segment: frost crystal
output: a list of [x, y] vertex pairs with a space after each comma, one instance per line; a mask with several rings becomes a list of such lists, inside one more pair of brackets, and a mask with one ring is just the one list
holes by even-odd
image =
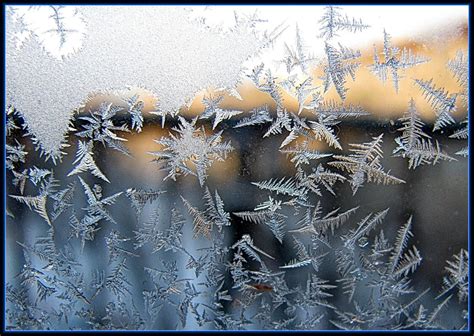
[[[452, 135], [448, 136], [451, 138], [460, 139], [467, 139], [469, 131], [468, 126], [468, 118], [467, 118], [460, 124], [464, 124], [467, 125], [452, 134]], [[455, 154], [467, 157], [469, 153], [469, 149], [468, 147], [464, 147], [459, 151], [455, 153]]]
[[350, 19], [347, 15], [343, 16], [340, 12], [342, 8], [334, 6], [326, 6], [324, 16], [320, 19], [321, 29], [320, 27], [321, 34], [320, 36], [326, 39], [330, 39], [336, 36], [339, 30], [345, 30], [356, 33], [356, 32], [361, 31], [369, 27], [369, 26], [363, 23], [361, 19], [358, 20], [354, 18]]
[[295, 50], [291, 49], [286, 42], [284, 43], [285, 51], [285, 56], [281, 61], [286, 67], [286, 72], [291, 73], [295, 67], [299, 67], [303, 73], [307, 73], [310, 66], [317, 60], [310, 55], [306, 55], [305, 47], [302, 40], [299, 29], [296, 23], [296, 29]]
[[[207, 175], [207, 170], [215, 160], [220, 161], [225, 160], [227, 156], [233, 149], [229, 142], [222, 143], [221, 135], [222, 131], [208, 137], [203, 127], [200, 129], [193, 128], [197, 120], [195, 118], [190, 124], [183, 118], [179, 116], [180, 124], [178, 128], [172, 128], [178, 134], [176, 136], [170, 133], [169, 139], [164, 137], [159, 140], [155, 140], [155, 142], [165, 147], [162, 151], [152, 152], [150, 154], [157, 157], [155, 160], [160, 164], [161, 168], [168, 171], [168, 175], [164, 179], [170, 178], [176, 180], [176, 176], [192, 174], [198, 177], [201, 186], [203, 186]], [[192, 163], [196, 168], [196, 172], [194, 172], [188, 163]]]
[[461, 97], [463, 105], [467, 107], [468, 105], [468, 84], [469, 78], [468, 65], [468, 61], [467, 57], [463, 51], [458, 50], [454, 59], [449, 60], [447, 64], [448, 69], [450, 70], [452, 74], [456, 79], [462, 90], [459, 94]]
[[349, 172], [351, 178], [350, 183], [354, 195], [360, 187], [362, 187], [365, 181], [370, 182], [380, 183], [385, 185], [390, 184], [396, 184], [405, 183], [405, 181], [395, 177], [384, 171], [380, 161], [383, 156], [381, 146], [383, 134], [377, 137], [373, 137], [373, 141], [361, 144], [350, 144], [353, 148], [349, 150], [355, 153], [348, 156], [334, 155], [333, 158], [337, 160], [327, 163], [330, 165]]
[[97, 166], [92, 155], [92, 146], [93, 142], [91, 141], [87, 143], [80, 141], [78, 143], [78, 149], [76, 159], [73, 164], [77, 163], [76, 167], [67, 175], [69, 176], [80, 173], [84, 171], [89, 171], [95, 176], [109, 183], [111, 182], [108, 179]]
[[203, 103], [205, 107], [205, 111], [201, 114], [200, 118], [207, 119], [214, 115], [213, 130], [222, 120], [229, 119], [234, 116], [242, 113], [242, 111], [234, 110], [225, 110], [220, 108], [219, 105], [222, 101], [224, 97], [222, 95], [215, 97], [210, 96], [203, 98]]
[[331, 85], [332, 84], [343, 101], [346, 97], [347, 88], [345, 86], [347, 76], [350, 75], [354, 81], [355, 79], [355, 72], [361, 63], [353, 62], [353, 61], [361, 56], [360, 51], [354, 51], [339, 44], [340, 49], [338, 50], [326, 42], [325, 47], [327, 63], [324, 67], [324, 76], [321, 78], [324, 82], [324, 92], [327, 92]]
[[417, 79], [415, 79], [415, 82], [422, 92], [423, 95], [430, 104], [435, 111], [437, 118], [433, 128], [433, 131], [439, 130], [441, 128], [455, 123], [455, 121], [451, 115], [456, 111], [456, 104], [457, 94], [455, 93], [450, 95], [444, 88], [437, 88], [433, 83], [433, 78], [428, 81]]
[[[40, 39], [27, 39], [18, 49], [14, 38], [8, 35], [6, 61], [7, 99], [23, 116], [31, 133], [37, 139], [42, 151], [58, 158], [73, 110], [79, 107], [89, 94], [105, 89], [123, 89], [126, 85], [150, 89], [159, 99], [161, 110], [165, 112], [175, 111], [200, 90], [207, 87], [233, 87], [237, 80], [243, 62], [258, 51], [264, 44], [264, 38], [257, 38], [251, 29], [240, 27], [231, 31], [219, 32], [190, 20], [184, 8], [160, 6], [143, 7], [97, 6], [82, 6], [77, 8], [77, 13], [87, 25], [87, 35], [83, 40], [81, 49], [62, 61], [44, 52]], [[66, 44], [73, 28], [53, 24], [52, 28]], [[23, 13], [23, 21], [32, 20], [37, 15], [34, 8]], [[51, 5], [52, 24], [63, 9]], [[12, 16], [7, 14], [7, 32], [12, 32], [14, 23]], [[190, 57], [175, 57], [178, 50], [180, 55], [187, 55]], [[74, 10], [66, 6], [63, 10]], [[37, 35], [37, 31], [33, 29], [32, 34]], [[39, 115], [37, 111], [46, 111]]]
[[250, 116], [244, 118], [239, 121], [234, 127], [237, 128], [256, 125], [270, 122], [273, 120], [272, 119], [268, 111], [268, 106], [263, 106], [263, 107], [252, 110]]
[[384, 83], [387, 79], [388, 71], [391, 71], [393, 86], [398, 94], [399, 88], [399, 80], [402, 78], [399, 72], [403, 70], [429, 61], [430, 59], [419, 56], [413, 55], [410, 49], [405, 48], [401, 51], [401, 55], [399, 56], [400, 52], [399, 48], [391, 46], [391, 37], [384, 29], [384, 45], [383, 49], [384, 61], [380, 61], [376, 46], [374, 46], [374, 64], [370, 66], [371, 71]]
[[398, 130], [403, 132], [402, 136], [394, 139], [398, 146], [393, 152], [394, 156], [399, 156], [409, 158], [409, 169], [413, 168], [414, 169], [420, 165], [425, 164], [435, 164], [440, 160], [447, 160], [452, 161], [456, 160], [441, 150], [437, 139], [434, 146], [431, 137], [424, 133], [422, 129], [424, 125], [419, 116], [413, 99], [410, 99], [409, 108], [404, 117], [400, 119], [404, 126]]

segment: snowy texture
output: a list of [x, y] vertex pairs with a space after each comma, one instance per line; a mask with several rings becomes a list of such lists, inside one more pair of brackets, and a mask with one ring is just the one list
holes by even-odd
[[[11, 18], [7, 22], [7, 99], [23, 116], [31, 133], [37, 139], [44, 153], [58, 158], [72, 112], [81, 105], [89, 94], [109, 89], [122, 89], [127, 86], [147, 88], [159, 98], [160, 109], [165, 112], [175, 112], [199, 91], [207, 87], [233, 87], [238, 79], [242, 63], [249, 57], [259, 51], [263, 41], [245, 26], [232, 31], [220, 32], [207, 28], [188, 18], [186, 9], [177, 7], [155, 6], [151, 7], [85, 6], [77, 9], [87, 25], [87, 35], [82, 42], [81, 49], [64, 59], [58, 59], [43, 49], [50, 50], [43, 43], [43, 35], [33, 26], [27, 26], [34, 38], [27, 39], [18, 49], [14, 26]], [[37, 9], [32, 8], [24, 14], [26, 23]]]

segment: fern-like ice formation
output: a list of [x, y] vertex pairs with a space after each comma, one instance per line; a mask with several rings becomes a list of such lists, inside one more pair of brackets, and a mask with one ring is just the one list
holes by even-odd
[[245, 234], [246, 235], [243, 235], [241, 239], [236, 242], [231, 248], [234, 249], [240, 250], [244, 252], [252, 259], [257, 261], [262, 264], [263, 262], [259, 255], [260, 254], [270, 259], [275, 259], [274, 257], [268, 254], [254, 245], [253, 239], [249, 235]]
[[431, 106], [437, 115], [437, 119], [434, 124], [433, 131], [439, 130], [444, 127], [455, 123], [455, 121], [451, 115], [456, 111], [456, 101], [458, 94], [456, 93], [450, 95], [444, 88], [437, 88], [433, 83], [433, 78], [428, 81], [418, 79], [414, 79], [415, 82], [422, 92], [423, 95], [427, 101]]
[[359, 105], [338, 103], [332, 99], [328, 101], [323, 101], [316, 105], [312, 108], [314, 115], [332, 116], [338, 119], [355, 118], [362, 117], [370, 115], [363, 107]]
[[145, 190], [132, 188], [126, 189], [126, 196], [130, 199], [132, 207], [133, 207], [137, 214], [137, 216], [140, 216], [144, 208], [147, 203], [151, 203], [158, 199], [160, 195], [164, 193], [164, 191]]
[[131, 97], [125, 100], [126, 105], [127, 103], [128, 111], [129, 115], [130, 113], [132, 123], [131, 128], [139, 133], [142, 131], [143, 124], [144, 120], [143, 115], [144, 102], [143, 101], [139, 99], [139, 95], [136, 94]]
[[284, 149], [280, 149], [280, 152], [287, 154], [287, 156], [291, 157], [290, 161], [294, 163], [296, 167], [297, 167], [303, 164], [310, 164], [310, 160], [315, 160], [324, 158], [332, 156], [332, 154], [320, 153], [319, 151], [310, 149], [307, 141], [302, 141], [304, 142], [298, 144], [294, 147], [288, 147]]
[[293, 50], [285, 41], [284, 46], [284, 57], [280, 62], [284, 64], [286, 68], [288, 74], [292, 73], [297, 66], [302, 73], [308, 73], [312, 64], [316, 61], [316, 58], [311, 55], [306, 55], [306, 48], [302, 39], [298, 25], [296, 23], [295, 34], [295, 50]]
[[183, 227], [186, 222], [183, 216], [177, 209], [173, 208], [171, 212], [170, 224], [169, 227], [164, 230], [160, 230], [160, 218], [156, 211], [151, 220], [147, 222], [135, 232], [136, 241], [135, 246], [135, 250], [150, 243], [152, 249], [152, 253], [156, 253], [162, 249], [166, 251], [185, 251], [182, 245]]
[[466, 55], [462, 50], [458, 50], [455, 57], [449, 60], [447, 64], [448, 69], [450, 70], [452, 74], [456, 79], [458, 83], [461, 88], [461, 90], [458, 94], [464, 106], [467, 107], [468, 105], [468, 87], [469, 81], [468, 60]]
[[218, 95], [217, 97], [209, 96], [204, 96], [203, 100], [202, 100], [205, 108], [203, 112], [199, 117], [203, 119], [208, 119], [214, 115], [214, 121], [212, 129], [214, 130], [217, 125], [223, 120], [232, 118], [234, 116], [238, 115], [242, 113], [242, 111], [234, 110], [225, 110], [219, 107], [219, 106], [222, 101], [224, 97], [223, 95]]
[[102, 172], [96, 164], [92, 155], [92, 149], [93, 143], [92, 141], [86, 142], [79, 141], [77, 150], [76, 159], [72, 164], [77, 164], [75, 168], [69, 172], [68, 176], [74, 175], [85, 171], [89, 171], [95, 176], [109, 183], [111, 183], [106, 176]]
[[[253, 29], [241, 26], [224, 33], [189, 19], [186, 8], [170, 7], [129, 7], [103, 6], [57, 7], [34, 6], [21, 8], [21, 12], [7, 13], [6, 75], [8, 79], [7, 99], [23, 116], [32, 135], [37, 139], [39, 148], [56, 158], [60, 156], [72, 111], [80, 106], [86, 96], [99, 90], [121, 89], [128, 85], [146, 88], [159, 96], [161, 113], [174, 112], [204, 87], [233, 87], [238, 78], [243, 62], [253, 55], [275, 37], [271, 32], [266, 36], [257, 35]], [[43, 51], [45, 28], [34, 24], [37, 17], [42, 17], [51, 29], [45, 33], [60, 37], [55, 49], [69, 51], [65, 60], [61, 60]], [[28, 34], [32, 37], [19, 44], [15, 32]], [[136, 114], [134, 128], [140, 127], [140, 119], [136, 109], [130, 113]], [[68, 46], [78, 45], [76, 36], [85, 37], [80, 41], [80, 52], [72, 52], [79, 49]], [[176, 50], [187, 57], [175, 58]], [[123, 26], [123, 22], [136, 22], [137, 24]], [[49, 111], [38, 118], [38, 111]], [[63, 22], [60, 18], [67, 14], [68, 20]]]
[[[468, 139], [469, 132], [468, 123], [468, 118], [465, 119], [465, 120], [460, 123], [467, 125], [460, 129], [449, 136], [450, 138], [459, 139]], [[460, 155], [466, 157], [469, 155], [469, 148], [466, 146], [459, 151], [454, 154]]]
[[[264, 224], [268, 226], [275, 237], [282, 244], [286, 232], [284, 220], [287, 216], [278, 211], [281, 210], [281, 201], [276, 200], [269, 196], [268, 200], [260, 204], [252, 211], [233, 212], [233, 214], [241, 218], [246, 221], [261, 225]], [[278, 191], [282, 193], [288, 193], [297, 192], [292, 187], [292, 183], [289, 184], [282, 181], [276, 183], [271, 180], [266, 186], [265, 182], [262, 186], [269, 189]]]
[[365, 29], [369, 28], [369, 26], [363, 23], [362, 19], [350, 18], [346, 15], [344, 17], [341, 13], [342, 9], [343, 8], [335, 6], [326, 6], [322, 17], [319, 21], [320, 25], [320, 37], [321, 37], [327, 40], [337, 36], [338, 31], [345, 30], [355, 33], [362, 31]]
[[[211, 166], [214, 161], [224, 161], [233, 149], [230, 142], [222, 142], [221, 131], [208, 137], [203, 127], [196, 129], [195, 125], [197, 118], [188, 123], [183, 117], [179, 117], [180, 125], [173, 129], [177, 134], [175, 135], [171, 133], [169, 137], [163, 137], [155, 142], [163, 146], [163, 150], [149, 153], [157, 158], [153, 159], [159, 164], [161, 169], [168, 171], [168, 175], [164, 179], [172, 178], [175, 182], [177, 176], [190, 174], [198, 177], [200, 185], [203, 186], [207, 175], [207, 169]], [[189, 161], [197, 168], [194, 172], [189, 165]]]
[[297, 99], [298, 105], [298, 116], [302, 112], [305, 107], [305, 103], [308, 97], [313, 93], [315, 89], [312, 85], [313, 77], [307, 77], [300, 82], [296, 76], [292, 76], [281, 82], [280, 85], [292, 96]]
[[[53, 226], [52, 222], [48, 213], [47, 204], [48, 197], [57, 201], [61, 193], [57, 191], [59, 181], [54, 178], [53, 172], [34, 167], [29, 169], [29, 174], [25, 177], [30, 180], [34, 185], [38, 185], [39, 189], [38, 195], [34, 196], [12, 195], [8, 195], [12, 198], [28, 206], [28, 208], [33, 210], [39, 214], [47, 223], [48, 225]], [[22, 193], [24, 188], [20, 186]], [[58, 210], [55, 205], [54, 211]]]
[[327, 42], [325, 42], [325, 50], [327, 62], [323, 67], [324, 75], [320, 78], [323, 80], [324, 92], [327, 92], [329, 88], [333, 85], [342, 100], [346, 99], [346, 94], [348, 90], [345, 86], [346, 82], [346, 77], [350, 75], [353, 80], [355, 80], [355, 72], [360, 65], [360, 63], [353, 61], [361, 56], [360, 51], [355, 51], [349, 48], [344, 47], [339, 42], [339, 50], [334, 47]]
[[381, 148], [383, 135], [383, 133], [377, 137], [373, 137], [373, 141], [361, 144], [350, 144], [353, 148], [349, 150], [354, 153], [347, 156], [335, 155], [332, 157], [337, 161], [331, 161], [328, 164], [342, 170], [347, 171], [350, 175], [350, 184], [354, 195], [365, 182], [372, 182], [385, 185], [390, 184], [398, 184], [406, 182], [384, 171], [380, 161], [383, 157], [383, 153]]
[[[347, 179], [341, 175], [324, 168], [320, 163], [316, 168], [313, 167], [311, 173], [306, 173], [301, 167], [297, 167], [296, 173], [294, 177], [283, 178], [279, 179], [272, 179], [265, 181], [251, 183], [262, 190], [267, 190], [275, 193], [276, 195], [280, 194], [292, 198], [284, 203], [293, 205], [297, 204], [312, 207], [312, 206], [309, 202], [310, 192], [322, 197], [320, 186], [321, 185], [334, 196], [335, 194], [333, 188], [336, 182], [342, 182]], [[275, 201], [270, 197], [266, 204], [271, 209], [278, 209], [281, 202]]]
[[322, 234], [330, 229], [331, 233], [334, 234], [335, 230], [341, 225], [348, 220], [349, 216], [353, 214], [359, 207], [352, 208], [342, 213], [336, 214], [340, 209], [336, 209], [330, 212], [323, 217], [321, 217], [321, 205], [319, 201], [318, 203], [313, 211], [311, 209], [307, 209], [304, 218], [297, 223], [300, 227], [294, 230], [290, 230], [289, 232], [299, 232], [297, 233], [311, 232], [315, 234]]
[[384, 61], [381, 61], [376, 47], [374, 45], [374, 64], [370, 66], [371, 71], [384, 83], [386, 82], [389, 72], [391, 73], [393, 86], [398, 94], [399, 91], [399, 80], [404, 77], [399, 72], [404, 70], [429, 61], [429, 59], [425, 57], [414, 55], [411, 50], [404, 47], [400, 52], [399, 48], [392, 46], [391, 41], [391, 37], [384, 29], [384, 34], [383, 51]]
[[28, 206], [28, 208], [32, 209], [38, 213], [42, 218], [44, 218], [49, 225], [52, 225], [48, 215], [46, 207], [47, 195], [40, 195], [42, 194], [35, 196], [29, 196], [11, 195], [9, 196], [16, 200]]
[[272, 121], [272, 119], [270, 115], [268, 110], [268, 106], [264, 106], [252, 110], [250, 114], [250, 116], [242, 118], [234, 127], [237, 128], [258, 125], [270, 122]]
[[[468, 62], [467, 56], [462, 50], [458, 50], [455, 57], [449, 60], [447, 64], [448, 68], [456, 79], [459, 86], [460, 86], [461, 90], [458, 94], [460, 97], [461, 102], [464, 107], [468, 108], [469, 81]], [[462, 139], [468, 139], [468, 116], [462, 123], [467, 125], [466, 126], [452, 134], [449, 138]], [[467, 157], [469, 153], [468, 147], [466, 146], [459, 151], [455, 153], [455, 154]]]
[[442, 160], [454, 161], [455, 159], [444, 152], [440, 148], [439, 142], [435, 139], [434, 146], [430, 136], [423, 132], [423, 128], [424, 124], [420, 118], [413, 99], [412, 97], [409, 104], [409, 107], [403, 118], [398, 119], [402, 122], [403, 127], [399, 128], [398, 131], [403, 131], [402, 136], [395, 138], [395, 142], [399, 145], [393, 151], [394, 156], [400, 156], [404, 158], [408, 158], [408, 169], [414, 169], [423, 164], [435, 164]]
[[88, 205], [84, 210], [92, 217], [99, 216], [99, 218], [107, 220], [115, 225], [116, 221], [112, 217], [105, 207], [114, 204], [116, 200], [123, 192], [119, 192], [105, 198], [103, 198], [102, 192], [102, 188], [99, 184], [95, 184], [92, 189], [81, 177], [78, 177], [80, 182], [83, 187], [87, 200]]
[[466, 301], [468, 297], [469, 257], [468, 252], [462, 248], [459, 253], [454, 255], [452, 260], [448, 260], [445, 269], [447, 275], [443, 279], [443, 287], [441, 292], [437, 297], [441, 297], [454, 290], [456, 290], [459, 301]]
[[277, 82], [277, 77], [272, 73], [271, 69], [265, 69], [265, 63], [260, 63], [253, 68], [250, 74], [247, 75], [256, 87], [259, 90], [269, 95], [275, 103], [277, 111], [283, 110], [283, 100], [280, 86]]
[[204, 198], [206, 202], [206, 207], [205, 211], [201, 211], [192, 206], [187, 200], [182, 197], [181, 198], [193, 220], [194, 230], [194, 237], [203, 236], [210, 239], [214, 225], [217, 226], [220, 232], [224, 226], [230, 226], [230, 216], [224, 209], [224, 204], [216, 189], [214, 199], [207, 186], [204, 193]]
[[117, 131], [124, 132], [129, 132], [127, 125], [115, 126], [113, 119], [122, 108], [118, 106], [115, 106], [111, 103], [102, 103], [98, 110], [89, 112], [91, 116], [83, 117], [79, 117], [79, 120], [82, 120], [86, 122], [83, 127], [85, 129], [76, 133], [77, 136], [90, 139], [92, 141], [100, 142], [103, 145], [113, 148], [129, 156], [129, 150], [121, 143], [127, 140], [118, 136], [115, 132]]

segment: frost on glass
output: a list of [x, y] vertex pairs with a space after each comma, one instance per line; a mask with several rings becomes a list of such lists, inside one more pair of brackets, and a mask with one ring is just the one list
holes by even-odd
[[[34, 18], [40, 15], [48, 17], [42, 5], [26, 9], [14, 7], [7, 17], [7, 79], [9, 84], [7, 90], [7, 101], [19, 111], [28, 125], [28, 129], [46, 155], [55, 158], [59, 157], [72, 111], [81, 106], [90, 94], [103, 90], [122, 89], [128, 86], [145, 88], [156, 94], [159, 100], [159, 110], [162, 115], [175, 114], [180, 107], [198, 91], [206, 87], [233, 88], [237, 81], [243, 62], [258, 51], [272, 37], [258, 36], [245, 25], [239, 25], [233, 30], [220, 33], [188, 19], [185, 8], [160, 6], [146, 7], [115, 7], [109, 6], [77, 7], [72, 15], [75, 21], [85, 21], [76, 29], [70, 28], [61, 21], [68, 21], [66, 15], [60, 15], [62, 7], [48, 6], [54, 30], [43, 31], [47, 27], [38, 27]], [[45, 33], [57, 33], [59, 39], [69, 40], [68, 34], [78, 34], [83, 25], [86, 32], [77, 49], [66, 54], [60, 51], [66, 46], [45, 44]], [[18, 45], [18, 33], [31, 36]], [[46, 52], [56, 47], [60, 50], [53, 54]], [[49, 130], [52, 124], [57, 129], [54, 133]], [[39, 119], [37, 111], [44, 111]], [[193, 54], [192, 58], [181, 56]]]
[[50, 6], [6, 6], [6, 107], [5, 111], [6, 235], [5, 329], [15, 330], [469, 330], [469, 255], [467, 237], [467, 189], [469, 81], [466, 6], [413, 8], [413, 12], [447, 23], [443, 46], [432, 42], [407, 22], [408, 33], [389, 20], [403, 7], [364, 7], [363, 11], [347, 6], [274, 7], [164, 6]]

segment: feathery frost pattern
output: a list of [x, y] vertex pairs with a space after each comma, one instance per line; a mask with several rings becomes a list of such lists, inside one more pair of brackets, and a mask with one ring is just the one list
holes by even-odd
[[311, 65], [316, 61], [315, 57], [306, 54], [306, 48], [303, 41], [301, 37], [300, 31], [296, 23], [295, 45], [295, 49], [292, 49], [285, 41], [284, 46], [285, 57], [279, 62], [284, 64], [288, 73], [293, 73], [294, 68], [298, 67], [302, 72], [307, 73]]
[[383, 153], [381, 148], [383, 133], [377, 137], [373, 137], [373, 141], [361, 144], [350, 144], [353, 148], [349, 150], [354, 153], [347, 156], [335, 155], [332, 157], [337, 161], [332, 161], [327, 164], [350, 173], [350, 184], [354, 195], [359, 188], [363, 186], [365, 182], [370, 182], [387, 185], [388, 184], [395, 184], [406, 183], [402, 180], [389, 174], [389, 172], [384, 172], [380, 162], [383, 157]]
[[455, 121], [451, 115], [456, 111], [456, 101], [458, 94], [455, 93], [451, 95], [442, 88], [437, 88], [433, 83], [433, 78], [428, 81], [417, 79], [415, 79], [415, 82], [422, 92], [423, 95], [434, 110], [437, 116], [437, 119], [434, 125], [433, 132], [447, 126], [455, 123]]
[[458, 50], [454, 59], [449, 60], [447, 64], [448, 69], [450, 70], [452, 74], [456, 79], [458, 83], [462, 90], [457, 94], [461, 97], [462, 104], [466, 107], [468, 106], [468, 84], [469, 78], [468, 65], [468, 61], [467, 57], [463, 51]]
[[78, 165], [67, 175], [69, 176], [84, 172], [85, 171], [89, 171], [95, 176], [109, 183], [111, 182], [108, 179], [97, 166], [92, 155], [92, 148], [93, 142], [87, 142], [78, 141], [78, 148], [77, 152], [76, 159], [73, 163]]
[[[215, 161], [224, 161], [233, 149], [230, 142], [222, 142], [221, 131], [208, 137], [203, 126], [199, 129], [195, 129], [196, 118], [192, 122], [188, 122], [183, 118], [179, 116], [180, 124], [177, 128], [173, 128], [177, 135], [171, 133], [168, 138], [164, 137], [154, 141], [164, 147], [162, 151], [153, 152], [149, 153], [157, 158], [153, 160], [159, 163], [161, 169], [167, 170], [168, 174], [165, 178], [165, 180], [169, 178], [176, 180], [176, 176], [192, 174], [198, 177], [200, 185], [203, 186], [207, 175], [207, 169]], [[188, 161], [193, 163], [197, 171], [193, 171], [188, 165]]]
[[401, 137], [394, 138], [398, 147], [393, 150], [394, 156], [400, 156], [404, 158], [408, 158], [408, 169], [414, 169], [423, 164], [432, 164], [434, 165], [441, 160], [455, 161], [456, 159], [441, 151], [439, 143], [436, 139], [434, 142], [434, 146], [430, 136], [423, 132], [424, 123], [421, 120], [419, 116], [413, 99], [410, 99], [409, 108], [404, 117], [398, 120], [402, 121], [403, 127], [399, 128], [398, 130], [403, 132]]
[[[443, 59], [450, 93], [436, 79], [405, 78], [411, 69], [429, 69], [437, 63], [407, 47], [397, 47], [383, 29], [383, 50], [352, 49], [341, 40], [382, 30], [361, 19], [348, 16], [342, 6], [315, 7], [312, 37], [302, 23], [274, 22], [258, 11], [237, 9], [216, 14], [214, 5], [200, 8], [129, 7], [7, 6], [7, 97], [5, 129], [7, 250], [10, 261], [7, 268], [5, 324], [8, 330], [404, 330], [469, 330], [469, 254], [466, 246], [458, 246], [439, 267], [442, 276], [432, 278], [428, 289], [420, 279], [436, 258], [422, 234], [434, 227], [420, 211], [436, 217], [443, 211], [453, 212], [452, 221], [462, 217], [464, 201], [454, 209], [419, 208], [418, 196], [400, 202], [393, 190], [407, 195], [421, 186], [417, 173], [446, 177], [446, 192], [463, 193], [454, 187], [463, 176], [456, 170], [469, 157], [467, 116], [469, 83], [468, 48]], [[416, 96], [406, 97], [407, 111], [387, 122], [360, 93], [366, 79], [392, 82], [393, 87], [377, 88], [396, 97], [408, 89], [419, 91], [437, 118], [430, 126]], [[270, 61], [260, 57], [269, 49], [273, 58], [278, 45], [283, 53]], [[141, 144], [154, 145], [157, 149], [143, 154]], [[256, 103], [247, 88], [265, 100]], [[309, 44], [315, 37], [320, 43], [318, 51]], [[375, 184], [365, 193], [356, 193], [369, 183]], [[148, 140], [153, 128], [161, 138]], [[124, 175], [126, 165], [133, 166], [133, 174]], [[140, 166], [144, 156], [152, 171]], [[365, 141], [358, 135], [367, 124]]]
[[363, 23], [361, 19], [350, 18], [346, 15], [344, 16], [340, 13], [342, 8], [334, 6], [326, 6], [324, 15], [322, 17], [319, 22], [320, 26], [321, 37], [327, 40], [337, 36], [337, 32], [341, 30], [346, 30], [350, 32], [356, 33], [368, 28], [370, 27]]
[[[467, 116], [465, 120], [460, 123], [467, 125], [463, 127], [449, 136], [450, 138], [459, 139], [468, 139], [469, 132], [468, 123], [468, 119]], [[460, 155], [466, 157], [469, 155], [469, 148], [466, 146], [459, 151], [454, 154]]]
[[84, 130], [76, 133], [77, 136], [92, 139], [90, 140], [100, 142], [105, 146], [107, 146], [117, 150], [129, 156], [129, 150], [121, 143], [127, 140], [118, 136], [114, 131], [130, 132], [126, 125], [118, 126], [114, 124], [113, 118], [122, 108], [118, 106], [115, 106], [111, 103], [102, 103], [97, 111], [90, 111], [90, 116], [86, 117], [79, 117], [79, 119], [85, 122]]
[[370, 66], [371, 71], [384, 83], [386, 82], [389, 73], [391, 73], [393, 86], [398, 94], [399, 91], [399, 80], [403, 77], [399, 72], [404, 70], [429, 61], [429, 59], [421, 56], [414, 55], [410, 49], [404, 48], [400, 52], [399, 48], [391, 46], [391, 37], [384, 29], [384, 40], [383, 51], [384, 61], [382, 62], [379, 57], [379, 53], [374, 45], [374, 64]]
[[327, 92], [329, 88], [333, 85], [341, 99], [344, 100], [348, 89], [345, 86], [347, 76], [350, 75], [353, 80], [355, 80], [355, 72], [360, 65], [360, 63], [353, 61], [361, 56], [360, 51], [354, 51], [339, 44], [339, 50], [332, 46], [327, 42], [325, 42], [325, 50], [327, 59], [327, 63], [324, 67], [324, 76], [322, 77], [324, 88], [324, 92]]

